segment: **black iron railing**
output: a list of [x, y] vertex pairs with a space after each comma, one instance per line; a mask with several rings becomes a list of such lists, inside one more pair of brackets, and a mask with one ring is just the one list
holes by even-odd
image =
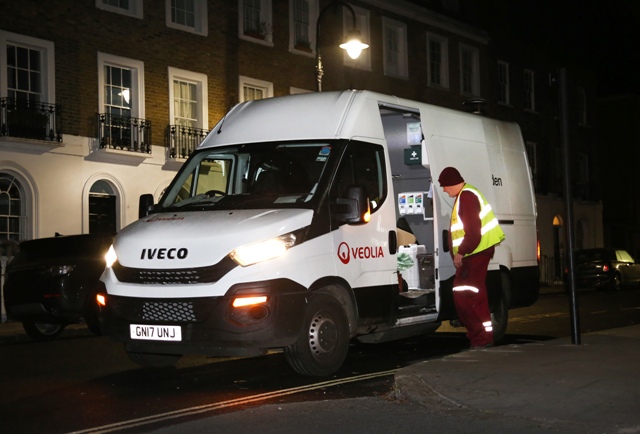
[[62, 138], [61, 125], [60, 106], [43, 102], [36, 102], [8, 97], [0, 98], [0, 136], [7, 136], [41, 140], [47, 140], [61, 142]]
[[151, 122], [145, 119], [123, 116], [114, 115], [101, 112], [98, 116], [98, 138], [101, 149], [108, 148], [140, 153], [151, 154]]
[[208, 130], [178, 125], [168, 125], [165, 131], [165, 145], [169, 151], [169, 156], [172, 158], [187, 158], [204, 139], [208, 133]]

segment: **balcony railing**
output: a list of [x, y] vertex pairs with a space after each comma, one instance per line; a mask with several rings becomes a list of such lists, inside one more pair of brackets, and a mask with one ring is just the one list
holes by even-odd
[[139, 153], [151, 154], [151, 122], [147, 120], [138, 118], [102, 113], [98, 115], [98, 137], [101, 150], [107, 148]]
[[165, 131], [165, 145], [168, 149], [171, 158], [187, 158], [204, 139], [208, 133], [208, 130], [179, 125], [168, 125]]
[[0, 98], [0, 136], [7, 136], [41, 140], [45, 140], [61, 142], [62, 138], [61, 125], [60, 106], [42, 102], [34, 102], [8, 97]]

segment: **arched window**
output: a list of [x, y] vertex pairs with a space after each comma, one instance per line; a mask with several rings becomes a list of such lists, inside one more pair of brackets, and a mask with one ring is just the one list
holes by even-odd
[[116, 234], [116, 196], [112, 187], [107, 181], [101, 180], [94, 183], [90, 189], [89, 200], [89, 233], [93, 234], [100, 233]]
[[24, 212], [22, 196], [22, 188], [15, 177], [0, 172], [0, 240], [4, 240], [21, 241], [24, 237]]

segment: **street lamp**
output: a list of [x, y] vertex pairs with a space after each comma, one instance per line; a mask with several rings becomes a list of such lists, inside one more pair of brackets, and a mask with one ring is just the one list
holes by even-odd
[[369, 45], [363, 42], [359, 32], [356, 28], [356, 17], [355, 12], [352, 6], [342, 1], [333, 1], [322, 9], [318, 16], [316, 24], [316, 66], [317, 88], [318, 93], [322, 91], [322, 78], [324, 73], [320, 51], [320, 42], [319, 38], [320, 32], [320, 22], [323, 16], [328, 9], [333, 6], [343, 6], [350, 11], [352, 18], [352, 28], [347, 35], [346, 41], [340, 45], [340, 48], [345, 49], [348, 55], [353, 59], [358, 58], [364, 48], [365, 49], [369, 47]]

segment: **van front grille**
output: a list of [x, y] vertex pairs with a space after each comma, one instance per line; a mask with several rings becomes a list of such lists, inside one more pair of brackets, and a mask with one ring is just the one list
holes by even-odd
[[137, 284], [154, 284], [158, 285], [179, 284], [210, 283], [216, 282], [238, 265], [228, 256], [216, 264], [209, 266], [194, 268], [168, 269], [149, 269], [126, 267], [117, 262], [113, 266], [113, 270], [117, 278], [120, 282]]

